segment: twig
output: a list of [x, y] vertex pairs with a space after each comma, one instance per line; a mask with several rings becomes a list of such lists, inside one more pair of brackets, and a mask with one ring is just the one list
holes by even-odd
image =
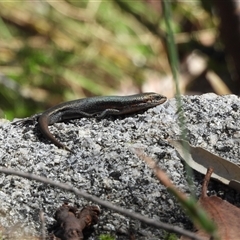
[[177, 226], [174, 226], [152, 219], [146, 217], [127, 209], [124, 209], [118, 206], [116, 206], [111, 203], [107, 201], [102, 200], [99, 198], [91, 195], [83, 191], [79, 190], [68, 184], [66, 184], [54, 181], [47, 178], [38, 176], [34, 174], [26, 173], [6, 168], [0, 168], [0, 172], [10, 175], [14, 175], [37, 181], [43, 183], [47, 184], [72, 192], [78, 196], [80, 196], [88, 200], [96, 203], [102, 206], [122, 214], [131, 218], [136, 219], [152, 227], [156, 228], [160, 228], [170, 232], [173, 232], [182, 235], [186, 236], [194, 240], [203, 240], [195, 234], [189, 231], [183, 229]]
[[202, 186], [202, 190], [201, 197], [204, 198], [208, 197], [207, 194], [207, 192], [209, 181], [213, 172], [213, 168], [209, 167], [207, 170], [207, 172], [204, 179]]
[[41, 240], [46, 240], [45, 225], [45, 219], [43, 210], [40, 210], [39, 217], [40, 217], [41, 225], [41, 231], [42, 237], [41, 235]]

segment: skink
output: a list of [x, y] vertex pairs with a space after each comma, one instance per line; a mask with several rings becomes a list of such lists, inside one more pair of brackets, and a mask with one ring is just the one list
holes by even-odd
[[63, 148], [71, 152], [74, 152], [58, 141], [52, 134], [49, 130], [48, 126], [58, 122], [85, 117], [89, 118], [94, 117], [99, 119], [103, 118], [107, 116], [117, 115], [132, 114], [142, 111], [144, 111], [148, 109], [164, 103], [167, 99], [166, 97], [159, 94], [149, 92], [151, 93], [145, 93], [126, 96], [102, 96], [85, 98], [62, 103], [58, 105], [52, 107], [42, 113], [34, 115], [30, 117], [13, 123], [17, 123], [19, 122], [23, 123], [31, 121], [38, 121], [38, 125], [40, 130], [45, 137], [58, 147]]

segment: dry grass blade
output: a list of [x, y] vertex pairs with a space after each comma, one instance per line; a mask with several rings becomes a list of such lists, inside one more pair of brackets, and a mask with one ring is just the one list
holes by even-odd
[[187, 198], [184, 194], [177, 190], [177, 189], [174, 185], [170, 180], [165, 172], [159, 168], [152, 158], [149, 157], [145, 155], [142, 151], [138, 150], [135, 151], [135, 152], [138, 156], [140, 159], [144, 160], [153, 171], [156, 176], [159, 180], [165, 187], [169, 189], [176, 194], [181, 201], [186, 201], [187, 199]]
[[[168, 188], [168, 189], [178, 200], [196, 225], [199, 225], [207, 231], [211, 236], [215, 236], [216, 234], [215, 229], [216, 231], [215, 226], [209, 218], [202, 209], [198, 206], [193, 198], [189, 198], [178, 190], [172, 183], [169, 179], [165, 172], [160, 169], [154, 161], [154, 160], [147, 156], [140, 150], [136, 150], [136, 154], [149, 165], [150, 168], [152, 169], [156, 176], [163, 185]], [[202, 239], [201, 236], [200, 239]]]
[[68, 17], [76, 19], [80, 21], [92, 21], [86, 13], [87, 12], [79, 8], [74, 7], [66, 2], [66, 1], [59, 0], [57, 1], [45, 0], [46, 2], [62, 14], [68, 16]]
[[217, 74], [212, 71], [208, 71], [206, 75], [207, 80], [208, 80], [215, 91], [218, 95], [222, 95], [231, 94], [231, 92], [227, 85], [224, 82]]

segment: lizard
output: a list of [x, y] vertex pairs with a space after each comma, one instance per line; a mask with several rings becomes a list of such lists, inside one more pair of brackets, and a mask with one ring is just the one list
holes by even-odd
[[52, 134], [49, 130], [48, 126], [58, 122], [62, 122], [67, 120], [80, 118], [85, 117], [89, 118], [94, 117], [98, 119], [101, 119], [107, 116], [115, 116], [128, 114], [132, 114], [152, 108], [163, 103], [167, 100], [167, 97], [153, 92], [149, 92], [147, 93], [143, 93], [125, 96], [100, 96], [84, 98], [61, 103], [46, 110], [46, 111], [18, 121], [13, 122], [13, 124], [24, 124], [28, 122], [35, 123], [33, 122], [38, 122], [38, 126], [42, 134], [55, 145], [68, 151], [73, 152], [72, 150], [57, 140]]

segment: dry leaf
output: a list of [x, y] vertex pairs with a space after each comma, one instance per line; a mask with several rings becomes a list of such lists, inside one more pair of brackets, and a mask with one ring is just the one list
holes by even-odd
[[50, 239], [63, 240], [80, 240], [84, 239], [83, 232], [83, 230], [85, 230], [91, 226], [97, 223], [99, 219], [100, 209], [98, 206], [91, 205], [85, 206], [80, 212], [76, 207], [69, 205], [67, 204], [69, 203], [64, 203], [63, 205], [56, 210], [55, 215], [54, 217], [57, 222], [54, 227], [53, 226], [52, 232], [50, 235]]
[[[211, 176], [213, 170], [209, 169], [205, 177], [202, 189], [202, 193], [198, 203], [202, 206], [201, 207], [205, 210], [216, 225], [218, 230], [217, 233], [221, 240], [235, 240], [240, 239], [240, 209], [216, 196], [212, 196], [208, 197], [206, 193], [209, 180]], [[204, 240], [210, 240], [210, 236], [200, 229], [195, 233], [199, 236]], [[182, 237], [181, 240], [187, 240], [190, 238]]]
[[[208, 168], [212, 167], [214, 170], [212, 177], [227, 185], [231, 182], [230, 186], [234, 188], [240, 192], [240, 167], [237, 165], [206, 150], [202, 148], [198, 147], [194, 147], [185, 141], [181, 140], [169, 140], [169, 143], [175, 147], [177, 151], [187, 164], [192, 168], [200, 173], [205, 174]], [[185, 144], [186, 150], [184, 147]]]

